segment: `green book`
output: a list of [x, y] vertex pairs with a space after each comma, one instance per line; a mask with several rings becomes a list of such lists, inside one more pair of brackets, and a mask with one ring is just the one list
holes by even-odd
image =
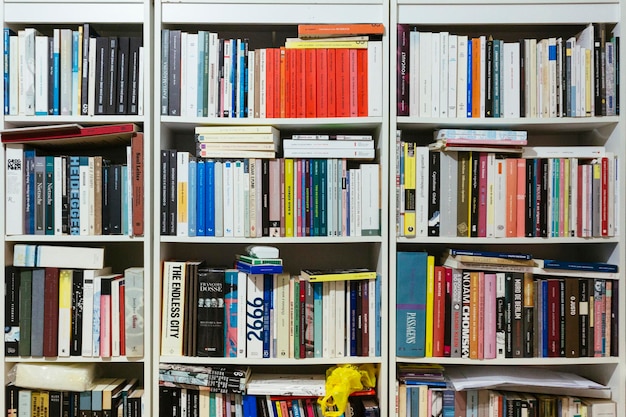
[[278, 258], [257, 258], [245, 255], [236, 255], [237, 259], [240, 261], [247, 263], [251, 265], [283, 265], [282, 259]]
[[21, 339], [19, 345], [19, 356], [31, 356], [31, 320], [32, 298], [32, 270], [28, 269], [24, 269], [20, 271], [20, 291], [19, 289], [20, 327]]

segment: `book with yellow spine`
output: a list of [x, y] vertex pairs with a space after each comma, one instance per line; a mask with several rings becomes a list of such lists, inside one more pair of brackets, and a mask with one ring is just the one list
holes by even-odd
[[412, 237], [416, 236], [416, 160], [415, 143], [407, 142], [403, 143], [404, 165], [404, 236], [408, 237]]
[[425, 357], [433, 357], [433, 335], [434, 325], [433, 321], [434, 317], [434, 270], [435, 258], [433, 255], [429, 255], [427, 259], [427, 270], [426, 293], [425, 340]]

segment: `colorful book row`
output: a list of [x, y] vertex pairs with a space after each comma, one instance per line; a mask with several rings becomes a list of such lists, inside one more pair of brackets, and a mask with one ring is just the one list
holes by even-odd
[[354, 236], [380, 236], [379, 165], [362, 163], [354, 166], [346, 159], [250, 159], [228, 160], [196, 158], [185, 152], [164, 149], [161, 153], [161, 234], [181, 236], [247, 237]]
[[52, 267], [40, 268], [22, 268], [7, 266], [6, 270], [5, 323], [5, 352], [6, 356], [37, 357], [68, 357], [72, 356], [93, 357], [144, 357], [143, 326], [144, 285], [143, 268], [137, 267], [127, 268], [123, 274], [112, 273], [110, 268], [95, 270], [65, 269]]
[[[326, 358], [360, 356], [378, 356], [380, 352], [380, 278], [365, 280], [313, 282], [286, 273], [274, 274], [249, 274], [233, 269], [218, 269], [204, 267], [195, 262], [165, 261], [163, 266], [162, 293], [161, 354], [168, 356], [200, 356], [254, 358]], [[245, 326], [238, 323], [238, 318], [246, 318]]]
[[161, 53], [161, 115], [193, 117], [258, 118], [364, 117], [382, 115], [382, 49], [382, 41], [365, 40], [336, 42], [304, 42], [273, 48], [250, 49], [248, 38], [220, 38], [216, 32], [200, 31], [193, 33], [165, 28], [162, 32]]
[[487, 237], [505, 238], [516, 237], [609, 237], [617, 235], [618, 226], [618, 200], [614, 195], [619, 186], [617, 157], [601, 148], [576, 153], [568, 150], [536, 147], [527, 149], [520, 155], [481, 151], [431, 151], [427, 147], [399, 140], [396, 145], [397, 170], [396, 175], [398, 211], [397, 218], [398, 235], [406, 237], [430, 236]]
[[577, 34], [569, 37], [525, 38], [518, 41], [505, 41], [486, 35], [472, 36], [441, 32], [419, 31], [407, 24], [399, 24], [397, 51], [397, 115], [402, 116], [456, 118], [523, 117], [531, 118], [613, 116], [619, 113], [619, 82], [618, 77], [619, 37], [612, 36], [605, 24], [590, 24]]
[[461, 269], [435, 265], [434, 257], [424, 252], [399, 252], [397, 258], [397, 288], [402, 289], [396, 300], [397, 328], [397, 355], [411, 357], [455, 357], [475, 359], [553, 357], [598, 357], [617, 356], [617, 331], [618, 281], [613, 279], [581, 278], [573, 270], [570, 277], [562, 278], [535, 276], [531, 273], [486, 271], [479, 269]]
[[68, 28], [56, 28], [42, 33], [43, 28], [26, 28], [16, 33], [8, 28], [4, 28], [4, 114], [26, 116], [59, 115], [143, 115], [143, 96], [141, 87], [143, 80], [143, 48], [141, 37], [117, 36], [98, 36], [91, 24], [85, 23], [75, 30]]

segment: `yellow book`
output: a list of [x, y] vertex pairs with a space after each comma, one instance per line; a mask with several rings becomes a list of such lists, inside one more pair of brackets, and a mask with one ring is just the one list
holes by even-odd
[[42, 417], [49, 417], [49, 392], [45, 390], [41, 390], [43, 391], [39, 391], [39, 416]]
[[72, 281], [73, 271], [69, 269], [61, 269], [59, 272], [59, 305], [58, 328], [58, 357], [70, 357], [71, 322], [72, 302]]
[[284, 158], [284, 172], [285, 208], [285, 237], [291, 237], [295, 236], [294, 231], [294, 206], [295, 202], [294, 189], [294, 160], [290, 158]]
[[325, 41], [320, 41], [294, 40], [292, 41], [287, 41], [285, 44], [285, 48], [292, 49], [311, 49], [317, 48], [336, 49], [340, 48], [345, 49], [366, 49], [368, 46], [368, 40], [357, 40], [351, 41], [347, 40], [341, 41], [335, 41], [331, 40]]
[[372, 279], [376, 279], [376, 272], [363, 268], [355, 268], [353, 269], [318, 270], [305, 269], [301, 271], [300, 277], [311, 282], [338, 281]]
[[585, 104], [585, 114], [580, 116], [593, 116], [592, 105], [594, 92], [592, 88], [592, 79], [593, 75], [592, 64], [591, 65], [592, 60], [591, 49], [584, 49], [585, 57], [585, 98], [584, 96]]
[[178, 152], [177, 155], [177, 221], [176, 231], [178, 236], [188, 236], [188, 188], [189, 152]]
[[404, 236], [411, 237], [416, 236], [416, 160], [415, 143], [405, 142], [403, 144], [404, 166]]
[[433, 357], [433, 333], [434, 325], [433, 321], [434, 317], [434, 274], [435, 258], [433, 255], [429, 255], [427, 259], [427, 270], [426, 307], [425, 330], [425, 357]]

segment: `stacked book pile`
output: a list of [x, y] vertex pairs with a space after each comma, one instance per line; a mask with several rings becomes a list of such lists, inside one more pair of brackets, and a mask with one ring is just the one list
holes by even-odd
[[271, 126], [199, 126], [195, 128], [196, 150], [196, 156], [202, 158], [259, 158], [270, 159], [275, 158], [279, 142], [279, 131], [275, 128]]
[[159, 366], [159, 385], [162, 387], [168, 387], [185, 388], [220, 393], [229, 393], [240, 394], [245, 392], [246, 385], [250, 375], [250, 368], [246, 366], [210, 366], [179, 364], [161, 363]]
[[510, 153], [521, 153], [523, 146], [527, 145], [527, 131], [497, 130], [448, 129], [434, 130], [434, 142], [429, 145], [429, 150], [454, 151], [468, 151], [487, 152]]
[[267, 246], [249, 246], [247, 249], [247, 254], [243, 255], [240, 254], [236, 255], [236, 268], [240, 271], [249, 274], [278, 274], [283, 272], [283, 264], [282, 259], [279, 258], [279, 252], [278, 248]]
[[290, 139], [284, 139], [282, 143], [283, 147], [283, 153], [285, 158], [338, 158], [371, 160], [375, 158], [375, 152], [374, 143], [372, 135], [348, 134], [327, 135], [323, 134], [316, 134], [312, 135], [302, 134], [293, 134]]

